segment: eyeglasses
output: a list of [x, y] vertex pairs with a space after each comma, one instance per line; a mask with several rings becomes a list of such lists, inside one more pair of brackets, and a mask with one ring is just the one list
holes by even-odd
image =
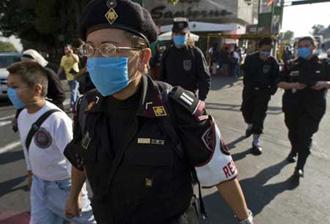
[[119, 53], [123, 51], [137, 51], [141, 50], [141, 48], [129, 47], [118, 47], [112, 44], [108, 43], [104, 43], [97, 47], [92, 46], [91, 44], [86, 43], [82, 45], [81, 45], [79, 49], [80, 54], [87, 57], [91, 57], [91, 56], [95, 55], [96, 51], [97, 51], [104, 57], [118, 56]]

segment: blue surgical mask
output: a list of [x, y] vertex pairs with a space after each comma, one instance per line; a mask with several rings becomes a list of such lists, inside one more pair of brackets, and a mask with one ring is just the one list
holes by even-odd
[[177, 48], [181, 48], [185, 46], [187, 43], [187, 35], [174, 35], [173, 37], [173, 41], [175, 45]]
[[92, 57], [88, 59], [87, 64], [87, 68], [90, 74], [91, 79], [96, 88], [101, 94], [103, 96], [109, 96], [115, 93], [120, 91], [129, 85], [128, 66], [128, 57]]
[[298, 53], [298, 57], [300, 57], [304, 59], [308, 59], [312, 54], [312, 50], [309, 48], [299, 48], [297, 49]]
[[10, 87], [7, 89], [7, 93], [9, 98], [13, 105], [16, 109], [21, 109], [25, 107], [25, 104], [21, 101], [17, 95], [17, 89], [11, 88]]
[[271, 54], [271, 52], [269, 51], [260, 51], [260, 57], [264, 58], [268, 58]]

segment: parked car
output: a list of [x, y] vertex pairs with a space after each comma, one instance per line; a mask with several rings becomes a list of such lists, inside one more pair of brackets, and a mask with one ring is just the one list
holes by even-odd
[[13, 63], [17, 62], [21, 60], [21, 54], [16, 52], [11, 52], [7, 53], [0, 53], [0, 95], [6, 95], [7, 93], [7, 83], [8, 71], [5, 69]]

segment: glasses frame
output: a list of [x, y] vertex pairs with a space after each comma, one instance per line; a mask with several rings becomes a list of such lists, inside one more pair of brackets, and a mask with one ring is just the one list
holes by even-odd
[[[91, 57], [95, 55], [96, 51], [97, 51], [104, 57], [110, 57], [117, 56], [117, 55], [120, 50], [127, 51], [131, 50], [134, 51], [138, 51], [142, 50], [142, 48], [134, 47], [118, 47], [111, 43], [102, 43], [99, 47], [95, 47], [91, 44], [87, 43], [84, 43], [79, 47], [79, 51], [81, 55], [88, 57]], [[102, 53], [103, 46], [107, 46], [110, 48], [112, 48], [113, 52], [112, 54], [107, 54], [103, 52]], [[92, 47], [90, 48], [93, 49], [91, 54], [87, 54], [83, 52], [84, 50], [82, 49], [86, 46]]]

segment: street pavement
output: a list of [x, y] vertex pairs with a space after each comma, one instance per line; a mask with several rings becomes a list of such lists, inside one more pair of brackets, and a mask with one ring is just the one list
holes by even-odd
[[[224, 139], [229, 146], [234, 159], [239, 170], [239, 178], [248, 203], [249, 207], [255, 215], [255, 224], [305, 224], [330, 223], [330, 196], [328, 192], [330, 188], [330, 154], [328, 142], [330, 130], [330, 113], [326, 114], [321, 122], [320, 129], [315, 135], [312, 152], [305, 169], [305, 176], [298, 185], [290, 178], [294, 170], [294, 164], [288, 164], [285, 159], [290, 150], [290, 145], [287, 138], [287, 130], [284, 124], [284, 118], [281, 108], [281, 97], [283, 92], [279, 90], [271, 100], [265, 124], [263, 139], [264, 153], [258, 157], [248, 153], [251, 146], [252, 137], [245, 139], [244, 135], [246, 126], [243, 120], [240, 110], [242, 85], [242, 81], [233, 78], [215, 76], [212, 82], [212, 88], [207, 100], [208, 111], [214, 116], [221, 130]], [[0, 224], [28, 224], [29, 194], [26, 184], [24, 156], [19, 142], [18, 135], [12, 132], [10, 123], [14, 115], [14, 109], [6, 99], [0, 99]], [[203, 189], [204, 198], [209, 217], [209, 223], [216, 224], [232, 224], [236, 223], [231, 211], [213, 187], [212, 189]]]

